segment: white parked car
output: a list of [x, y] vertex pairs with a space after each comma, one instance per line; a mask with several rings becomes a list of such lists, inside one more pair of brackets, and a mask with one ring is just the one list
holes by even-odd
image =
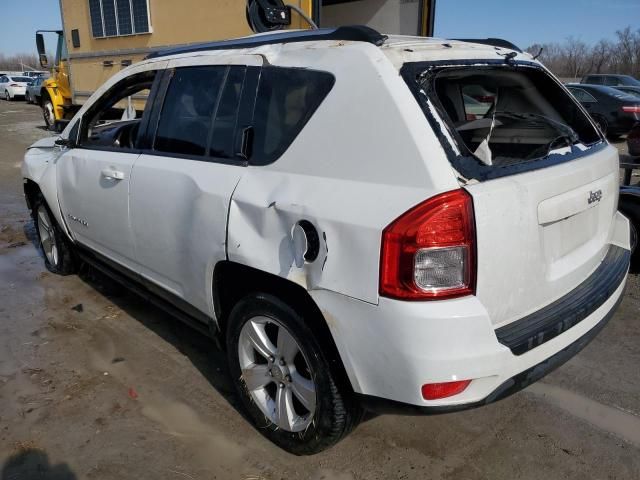
[[[573, 97], [540, 63], [513, 47], [411, 37], [386, 37], [363, 26], [300, 32], [275, 33], [160, 52], [116, 74], [87, 101], [58, 139], [42, 139], [27, 151], [23, 166], [25, 194], [39, 234], [47, 269], [60, 274], [74, 273], [80, 261], [97, 267], [224, 344], [239, 398], [258, 430], [283, 448], [298, 454], [314, 453], [335, 443], [357, 425], [364, 408], [378, 412], [437, 413], [484, 405], [522, 389], [577, 353], [609, 320], [621, 299], [629, 263], [630, 233], [627, 219], [618, 212], [618, 156]], [[467, 115], [462, 90], [471, 85], [490, 93], [490, 108]]]
[[4, 75], [0, 77], [0, 97], [6, 100], [13, 100], [17, 96], [24, 96], [28, 84], [32, 79], [28, 77], [14, 76]]

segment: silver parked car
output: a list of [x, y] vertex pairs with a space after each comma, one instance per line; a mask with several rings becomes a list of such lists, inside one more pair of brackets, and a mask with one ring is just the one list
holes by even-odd
[[41, 86], [46, 77], [41, 76], [35, 78], [28, 83], [25, 94], [25, 99], [27, 103], [33, 103], [40, 104], [41, 98]]

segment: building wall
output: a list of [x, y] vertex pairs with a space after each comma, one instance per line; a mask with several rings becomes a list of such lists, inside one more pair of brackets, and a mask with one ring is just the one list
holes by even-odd
[[[225, 39], [249, 35], [252, 33], [246, 20], [245, 0], [148, 0], [151, 32], [118, 37], [96, 38], [92, 35], [88, 0], [59, 0], [61, 9], [66, 42], [71, 62], [71, 83], [74, 94], [74, 103], [83, 103], [91, 92], [111, 76], [123, 68], [122, 61], [136, 62], [145, 57], [150, 51], [160, 47]], [[312, 0], [288, 0], [310, 14]], [[77, 49], [72, 46], [71, 35], [72, 29], [78, 29], [80, 45]], [[307, 28], [297, 15], [293, 14], [294, 23], [291, 28]], [[112, 66], [104, 66], [104, 61], [112, 62]]]

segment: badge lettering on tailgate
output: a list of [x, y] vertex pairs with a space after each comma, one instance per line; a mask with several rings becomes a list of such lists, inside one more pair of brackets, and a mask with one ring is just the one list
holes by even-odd
[[591, 203], [599, 202], [602, 198], [602, 190], [600, 189], [595, 191], [590, 191], [589, 197], [588, 200], [588, 204], [593, 204]]

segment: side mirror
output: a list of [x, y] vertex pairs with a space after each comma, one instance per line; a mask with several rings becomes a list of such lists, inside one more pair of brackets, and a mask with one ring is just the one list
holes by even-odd
[[48, 59], [47, 59], [45, 46], [44, 37], [42, 33], [36, 33], [36, 45], [40, 63], [43, 68], [48, 68]]
[[72, 139], [68, 138], [63, 138], [61, 137], [57, 139], [54, 142], [56, 146], [71, 148], [73, 148], [76, 146], [74, 141]]

